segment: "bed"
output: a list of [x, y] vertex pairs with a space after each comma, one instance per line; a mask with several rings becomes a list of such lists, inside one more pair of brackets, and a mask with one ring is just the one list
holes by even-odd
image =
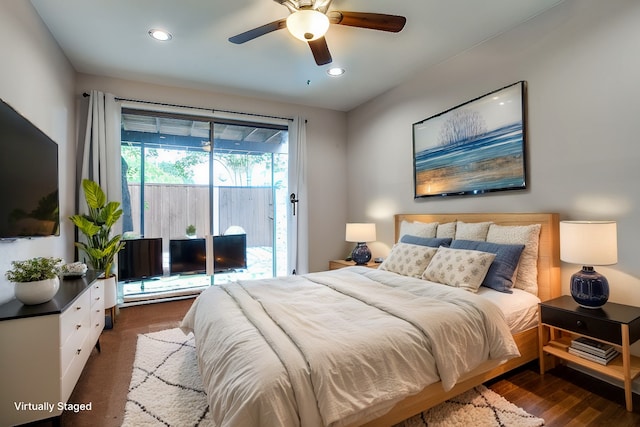
[[[426, 286], [423, 278], [398, 274], [388, 265], [378, 270], [356, 267], [307, 275], [245, 282], [210, 288], [199, 296], [183, 320], [182, 331], [194, 333], [198, 360], [213, 417], [218, 425], [389, 426], [404, 420], [503, 373], [536, 359], [538, 355], [537, 328], [521, 319], [507, 325], [504, 312], [484, 296], [449, 286]], [[395, 216], [396, 240], [399, 244], [406, 224], [443, 224], [456, 223], [460, 230], [472, 231], [483, 223], [501, 231], [537, 226], [537, 250], [533, 262], [536, 278], [535, 303], [560, 296], [558, 225], [558, 214], [494, 214], [404, 214]], [[513, 277], [519, 276], [525, 270], [520, 264]], [[425, 311], [439, 314], [427, 319]], [[472, 347], [474, 351], [456, 351]]]

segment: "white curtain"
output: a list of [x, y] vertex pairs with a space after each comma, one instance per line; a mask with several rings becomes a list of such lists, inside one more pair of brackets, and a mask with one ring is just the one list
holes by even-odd
[[[89, 179], [98, 183], [106, 194], [108, 201], [122, 201], [121, 155], [120, 150], [121, 107], [113, 95], [94, 90], [90, 94], [85, 136], [83, 141], [79, 141], [78, 152], [80, 163], [79, 167], [80, 173], [77, 179], [76, 188], [77, 201], [80, 212], [86, 213], [87, 209], [81, 184], [83, 179]], [[114, 227], [114, 232], [120, 234], [121, 220]]]
[[303, 274], [309, 272], [308, 259], [308, 204], [309, 200], [306, 177], [306, 119], [296, 116], [289, 126], [289, 193], [296, 202], [290, 204], [288, 216], [288, 268], [289, 274]]

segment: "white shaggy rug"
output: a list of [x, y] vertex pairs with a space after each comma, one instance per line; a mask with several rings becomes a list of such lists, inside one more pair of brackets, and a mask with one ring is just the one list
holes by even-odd
[[[166, 426], [208, 426], [213, 425], [208, 408], [206, 397], [198, 371], [193, 335], [185, 336], [180, 329], [176, 328], [152, 333], [139, 335], [130, 386], [125, 409], [123, 427]], [[469, 427], [535, 427], [544, 425], [544, 421], [530, 414], [482, 385], [407, 420], [397, 426], [404, 427]]]
[[127, 398], [122, 426], [133, 427], [156, 426], [207, 426], [213, 424], [210, 418], [206, 397], [197, 365], [193, 335], [185, 336], [179, 328], [139, 335], [133, 367], [132, 377]]
[[544, 420], [530, 414], [508, 401], [500, 395], [481, 385], [409, 419], [400, 423], [395, 427], [421, 427], [425, 426], [434, 427], [535, 427], [544, 426]]

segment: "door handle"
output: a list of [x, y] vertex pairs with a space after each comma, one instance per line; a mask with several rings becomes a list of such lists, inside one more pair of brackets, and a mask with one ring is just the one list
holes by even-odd
[[295, 193], [291, 193], [290, 196], [290, 202], [292, 205], [292, 211], [294, 217], [296, 214], [296, 204], [300, 201], [296, 198], [296, 194]]

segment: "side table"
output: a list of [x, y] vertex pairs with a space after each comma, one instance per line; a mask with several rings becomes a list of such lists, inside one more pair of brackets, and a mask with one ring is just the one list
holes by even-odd
[[[640, 339], [640, 307], [611, 303], [607, 303], [600, 309], [589, 309], [581, 307], [569, 295], [560, 297], [540, 303], [539, 318], [539, 346], [540, 374], [545, 374], [545, 353], [622, 381], [624, 385], [626, 406], [627, 411], [633, 411], [632, 396], [632, 382], [640, 373], [640, 358], [630, 354], [630, 345]], [[605, 365], [572, 354], [568, 351], [573, 337], [584, 337], [614, 346], [621, 354]]]

